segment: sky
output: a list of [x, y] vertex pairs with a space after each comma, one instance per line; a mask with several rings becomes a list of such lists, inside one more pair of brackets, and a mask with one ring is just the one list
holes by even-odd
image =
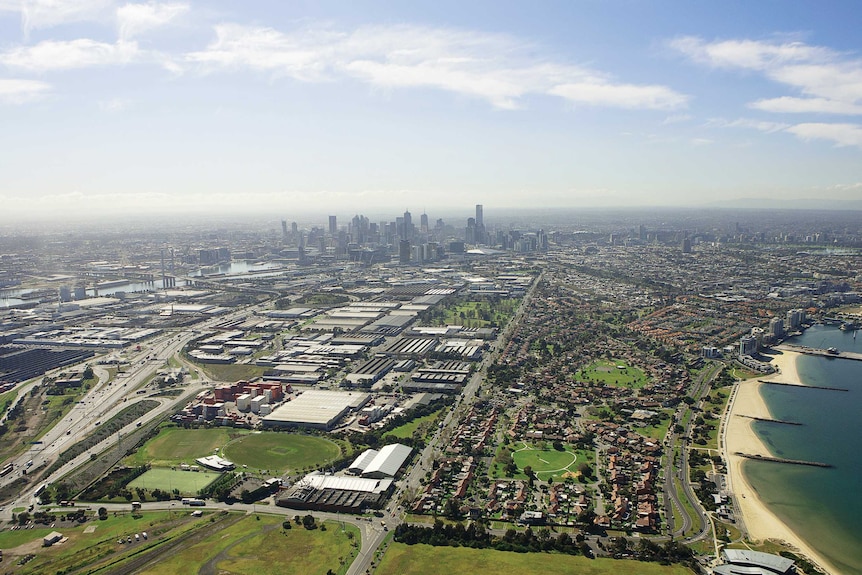
[[819, 199], [825, 204], [862, 199], [862, 7], [857, 1], [706, 1], [566, 0], [558, 2], [458, 1], [226, 1], [0, 0], [0, 223], [35, 217], [94, 217], [119, 214], [262, 213], [290, 219], [291, 213], [314, 212], [344, 214], [456, 209], [482, 203], [488, 215], [496, 208], [707, 206], [732, 201]]

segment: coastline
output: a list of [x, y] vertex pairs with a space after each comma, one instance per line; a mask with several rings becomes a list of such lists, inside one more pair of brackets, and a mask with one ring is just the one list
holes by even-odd
[[760, 393], [761, 384], [758, 379], [772, 379], [791, 384], [801, 384], [796, 367], [796, 361], [801, 353], [785, 351], [773, 357], [772, 362], [779, 371], [766, 377], [760, 377], [738, 382], [735, 386], [726, 416], [723, 448], [728, 467], [728, 488], [734, 497], [750, 540], [780, 540], [790, 545], [827, 573], [838, 573], [834, 567], [765, 506], [742, 472], [742, 465], [745, 459], [734, 453], [739, 452], [753, 454], [771, 455], [770, 451], [757, 435], [752, 427], [753, 420], [749, 417], [772, 418], [771, 414]]

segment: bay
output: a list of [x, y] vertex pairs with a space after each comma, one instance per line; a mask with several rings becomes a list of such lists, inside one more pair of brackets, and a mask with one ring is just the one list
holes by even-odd
[[[829, 463], [833, 468], [821, 468], [752, 461], [745, 461], [743, 471], [765, 505], [803, 539], [835, 565], [840, 573], [862, 574], [862, 430], [862, 362], [819, 356], [801, 356], [796, 363], [801, 382], [812, 386], [847, 388], [847, 392], [772, 385], [761, 386], [761, 394], [774, 418], [802, 423], [796, 426], [755, 421], [754, 429], [775, 457]], [[843, 351], [862, 352], [862, 339], [854, 339], [853, 332], [840, 331], [836, 326], [816, 325], [791, 341], [796, 344], [820, 348], [834, 347]]]

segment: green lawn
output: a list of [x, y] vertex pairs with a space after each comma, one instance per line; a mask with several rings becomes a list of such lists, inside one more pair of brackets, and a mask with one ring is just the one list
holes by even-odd
[[505, 552], [488, 549], [477, 549], [446, 547], [437, 547], [421, 544], [410, 546], [392, 542], [374, 575], [473, 575], [479, 573], [502, 575], [690, 575], [692, 571], [680, 565], [664, 566], [657, 563], [651, 563], [603, 558], [590, 559], [580, 556], [545, 553], [525, 553]]
[[129, 483], [128, 489], [143, 488], [149, 490], [158, 489], [169, 492], [177, 488], [181, 495], [196, 495], [198, 491], [219, 477], [221, 473], [206, 471], [194, 472], [190, 471], [174, 470], [166, 468], [153, 468]]
[[359, 530], [349, 524], [343, 532], [342, 525], [336, 522], [327, 522], [325, 531], [320, 529], [308, 530], [294, 524], [291, 530], [283, 530], [281, 526], [286, 517], [260, 515], [247, 517], [224, 529], [171, 555], [149, 569], [140, 571], [141, 575], [162, 575], [166, 573], [199, 573], [209, 562], [213, 573], [229, 573], [237, 575], [323, 575], [330, 569], [336, 573], [344, 573], [358, 550], [354, 545], [359, 543]]
[[386, 433], [386, 435], [392, 435], [400, 439], [411, 437], [418, 428], [422, 425], [429, 427], [433, 424], [443, 408], [425, 416], [414, 419]]
[[525, 478], [523, 471], [525, 467], [530, 466], [540, 480], [547, 481], [551, 476], [556, 481], [562, 481], [567, 472], [575, 473], [579, 465], [584, 462], [594, 465], [594, 457], [590, 451], [576, 451], [567, 446], [565, 451], [558, 451], [552, 448], [541, 448], [522, 443], [512, 445], [512, 456], [520, 472], [515, 478]]
[[212, 454], [214, 450], [227, 444], [230, 438], [228, 428], [210, 428], [188, 429], [172, 426], [164, 426], [158, 436], [148, 442], [127, 460], [127, 464], [136, 465], [147, 463], [157, 466], [169, 466], [184, 462], [192, 464], [196, 458]]
[[223, 452], [225, 457], [238, 465], [246, 465], [251, 468], [273, 471], [294, 471], [309, 467], [314, 467], [336, 459], [341, 455], [341, 449], [337, 444], [323, 437], [295, 433], [275, 432], [261, 432], [245, 435], [225, 446]]
[[620, 360], [612, 359], [599, 359], [581, 370], [578, 374], [579, 378], [583, 380], [589, 380], [616, 387], [625, 387], [633, 389], [639, 389], [645, 386], [648, 382], [648, 378], [642, 370], [636, 367], [631, 366]]
[[504, 326], [513, 315], [520, 303], [520, 299], [502, 299], [498, 301], [492, 300], [462, 301], [448, 307], [442, 311], [442, 317], [438, 317], [431, 322], [441, 325], [462, 325], [466, 327], [475, 328], [487, 327], [493, 324], [497, 326]]
[[661, 412], [667, 416], [660, 419], [658, 425], [648, 425], [644, 427], [634, 427], [635, 431], [645, 436], [658, 441], [663, 440], [667, 433], [671, 423], [672, 418], [669, 415], [674, 411], [667, 409]]
[[12, 403], [18, 394], [17, 390], [13, 389], [0, 395], [0, 414], [5, 414], [5, 412]]

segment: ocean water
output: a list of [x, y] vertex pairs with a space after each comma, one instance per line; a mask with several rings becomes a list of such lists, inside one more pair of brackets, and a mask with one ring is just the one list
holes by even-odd
[[[781, 420], [799, 422], [801, 427], [754, 421], [754, 429], [775, 457], [814, 461], [832, 464], [833, 469], [764, 462], [745, 461], [742, 470], [764, 503], [795, 532], [826, 558], [838, 569], [837, 573], [862, 574], [862, 361], [803, 355], [796, 361], [801, 382], [811, 386], [846, 388], [847, 392], [771, 385], [761, 386], [761, 393], [773, 417]], [[852, 332], [843, 332], [836, 327], [817, 325], [793, 339], [792, 343], [821, 348], [835, 347], [841, 350], [862, 353], [862, 334], [854, 340]]]

